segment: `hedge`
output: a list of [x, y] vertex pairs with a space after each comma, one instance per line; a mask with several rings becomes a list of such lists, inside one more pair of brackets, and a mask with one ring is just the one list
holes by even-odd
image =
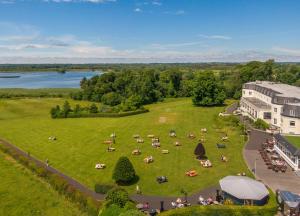
[[147, 109], [142, 109], [144, 110], [131, 111], [127, 112], [113, 113], [80, 113], [76, 114], [74, 113], [70, 113], [66, 116], [68, 117], [61, 116], [55, 117], [58, 118], [91, 118], [104, 117], [115, 118], [129, 116], [145, 113], [149, 112], [149, 110]]
[[274, 194], [271, 190], [269, 190], [270, 198], [269, 196], [268, 204], [267, 204], [263, 206], [252, 206], [230, 205], [220, 205], [200, 206], [196, 206], [188, 207], [180, 209], [175, 209], [163, 212], [159, 215], [166, 216], [187, 216], [185, 215], [194, 216], [220, 216], [218, 215], [227, 216], [274, 216], [277, 212], [277, 205], [276, 198]]
[[70, 200], [78, 205], [81, 210], [88, 213], [90, 215], [98, 215], [99, 209], [102, 204], [98, 201], [94, 200], [81, 192], [62, 177], [57, 174], [53, 173], [48, 170], [43, 166], [38, 165], [32, 160], [22, 155], [14, 149], [4, 145], [0, 143], [0, 148], [3, 152], [8, 154], [21, 164], [29, 169], [38, 176], [42, 178], [48, 182], [51, 186], [61, 194], [65, 196]]
[[176, 209], [167, 211], [160, 214], [162, 216], [187, 216], [185, 215], [194, 216], [216, 216], [220, 215], [225, 216], [273, 216], [277, 213], [277, 209], [276, 205], [274, 205], [268, 206], [270, 205], [258, 207], [259, 206], [224, 206], [226, 205], [221, 206], [217, 206], [213, 205], [215, 206], [194, 206], [180, 209]]

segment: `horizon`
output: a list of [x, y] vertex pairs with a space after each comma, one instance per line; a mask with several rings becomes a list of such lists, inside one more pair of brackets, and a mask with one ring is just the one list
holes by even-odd
[[159, 63], [210, 63], [214, 62], [227, 63], [242, 63], [255, 60], [262, 61], [273, 59], [277, 62], [300, 62], [300, 29], [296, 27], [300, 21], [300, 16], [298, 12], [300, 8], [300, 2], [290, 0], [236, 1], [206, 0], [200, 1], [192, 0], [188, 1], [168, 0], [133, 0], [129, 1], [111, 0], [0, 0], [0, 64], [64, 64]]

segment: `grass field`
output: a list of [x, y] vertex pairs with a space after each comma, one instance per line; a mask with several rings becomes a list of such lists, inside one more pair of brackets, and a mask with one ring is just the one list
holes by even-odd
[[72, 93], [80, 91], [80, 89], [78, 88], [53, 88], [33, 89], [13, 88], [0, 88], [0, 98], [7, 98], [26, 97], [67, 97]]
[[7, 216], [55, 216], [80, 216], [86, 215], [81, 212], [76, 207], [55, 191], [51, 187], [20, 165], [7, 155], [0, 153], [0, 173], [1, 177], [0, 186], [0, 215]]
[[300, 148], [300, 137], [298, 136], [285, 136], [285, 138], [288, 138], [286, 139], [298, 148]]
[[[150, 113], [120, 118], [112, 118], [50, 119], [49, 111], [54, 105], [63, 103], [64, 99], [21, 99], [17, 100], [3, 99], [0, 103], [0, 137], [4, 138], [42, 160], [48, 159], [51, 165], [92, 188], [97, 183], [112, 184], [112, 172], [117, 159], [122, 155], [128, 156], [132, 162], [140, 179], [138, 183], [144, 194], [170, 195], [179, 195], [182, 188], [190, 193], [217, 184], [219, 179], [227, 175], [242, 172], [249, 173], [242, 157], [243, 140], [238, 129], [231, 127], [225, 120], [218, 120], [217, 114], [225, 108], [223, 107], [200, 108], [192, 106], [191, 99], [176, 99], [148, 106]], [[207, 128], [204, 145], [206, 149], [207, 155], [213, 164], [212, 168], [202, 168], [193, 155], [194, 149], [197, 143], [197, 139], [191, 140], [186, 137], [188, 132], [194, 132], [199, 139], [201, 128]], [[107, 153], [107, 146], [102, 142], [108, 138], [113, 131], [117, 136], [115, 146], [116, 152]], [[138, 156], [131, 155], [132, 150], [137, 148], [136, 141], [132, 138], [133, 134], [139, 134], [145, 139], [145, 143], [139, 144], [142, 154]], [[162, 145], [161, 149], [153, 149], [150, 139], [146, 138], [147, 134], [153, 134], [160, 137]], [[226, 149], [217, 149], [215, 144], [219, 142], [223, 132], [228, 134], [229, 138]], [[155, 180], [159, 175], [167, 175], [169, 183], [158, 185]], [[185, 172], [192, 169], [197, 170], [199, 175], [193, 178], [185, 176]], [[154, 164], [144, 164], [143, 158], [150, 155], [154, 156]], [[107, 164], [107, 168], [103, 170], [95, 170], [95, 164], [99, 162]], [[170, 129], [175, 129], [177, 133], [177, 138], [171, 138], [167, 135]], [[229, 162], [225, 163], [220, 160], [222, 154], [228, 157]], [[160, 154], [162, 149], [167, 149], [171, 152], [166, 155]], [[182, 143], [181, 147], [174, 147], [175, 139]], [[56, 136], [58, 141], [49, 141], [48, 136]], [[134, 192], [135, 185], [127, 186], [129, 192]]]

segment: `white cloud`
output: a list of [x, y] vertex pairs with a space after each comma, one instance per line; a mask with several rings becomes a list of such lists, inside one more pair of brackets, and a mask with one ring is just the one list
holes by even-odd
[[300, 56], [300, 49], [293, 49], [281, 47], [273, 47], [272, 50], [275, 51], [276, 51], [280, 53], [284, 53], [290, 55], [296, 56]]
[[195, 41], [191, 42], [175, 43], [169, 44], [165, 44], [155, 43], [150, 45], [150, 48], [155, 49], [163, 49], [174, 48], [187, 47], [200, 45], [202, 46], [206, 46], [203, 42], [199, 41]]
[[187, 13], [183, 10], [178, 10], [176, 11], [165, 11], [164, 14], [178, 15], [183, 15]]
[[161, 6], [163, 4], [161, 2], [157, 1], [152, 1], [152, 5]]
[[231, 40], [232, 38], [232, 37], [224, 35], [207, 35], [201, 34], [197, 36], [208, 39], [214, 39], [227, 40]]
[[137, 12], [142, 12], [142, 9], [140, 8], [135, 8], [134, 11]]

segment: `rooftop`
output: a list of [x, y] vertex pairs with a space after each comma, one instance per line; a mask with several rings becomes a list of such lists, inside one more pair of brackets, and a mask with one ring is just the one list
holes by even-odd
[[300, 87], [298, 87], [286, 84], [281, 83], [277, 83], [268, 81], [258, 81], [254, 82], [250, 82], [246, 84], [255, 84], [255, 85], [267, 88], [280, 93], [280, 95], [284, 96], [285, 97], [292, 97], [300, 99]]
[[259, 99], [252, 97], [244, 97], [243, 99], [249, 102], [255, 106], [261, 109], [272, 109], [270, 108], [272, 107], [263, 101]]
[[[277, 141], [278, 142], [286, 148], [287, 148], [289, 152], [295, 156], [300, 156], [300, 147], [299, 143], [300, 137], [293, 136], [283, 136], [279, 134], [275, 134], [274, 136]], [[298, 144], [295, 144], [296, 143]]]

